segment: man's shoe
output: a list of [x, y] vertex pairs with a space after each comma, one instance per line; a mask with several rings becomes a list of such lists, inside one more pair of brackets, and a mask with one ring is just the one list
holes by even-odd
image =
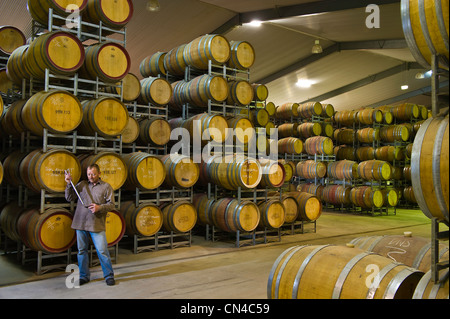
[[106, 278], [106, 283], [108, 286], [112, 286], [115, 285], [115, 281], [114, 278], [108, 278], [107, 280]]
[[79, 281], [79, 285], [81, 286], [89, 282], [89, 279], [84, 278], [80, 278]]

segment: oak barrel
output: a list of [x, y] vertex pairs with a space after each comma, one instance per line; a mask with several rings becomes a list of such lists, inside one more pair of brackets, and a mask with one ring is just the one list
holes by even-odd
[[[122, 89], [120, 86], [120, 82], [116, 83], [115, 86], [106, 87], [105, 90], [108, 93], [117, 94], [122, 96], [124, 101], [129, 102], [136, 100], [140, 96], [141, 92], [141, 85], [140, 81], [137, 76], [132, 73], [128, 73], [122, 80]], [[123, 89], [123, 94], [122, 92]]]
[[188, 188], [193, 186], [197, 181], [199, 177], [199, 168], [198, 164], [193, 161], [190, 157], [184, 155], [176, 154], [168, 154], [160, 157], [165, 167], [166, 172], [166, 176], [164, 184], [170, 187], [184, 188]]
[[194, 205], [188, 201], [181, 200], [174, 203], [165, 203], [160, 206], [163, 214], [163, 226], [166, 231], [171, 232], [180, 233], [184, 233], [188, 232], [195, 226], [197, 219], [197, 212]]
[[357, 119], [360, 124], [369, 125], [371, 125], [375, 123], [381, 123], [383, 119], [383, 115], [381, 111], [381, 110], [374, 109], [368, 108], [364, 108], [366, 109], [358, 110], [357, 113]]
[[138, 188], [144, 190], [150, 190], [158, 188], [164, 181], [166, 174], [164, 165], [160, 159], [155, 156], [142, 152], [136, 152], [123, 155], [122, 156], [128, 169], [127, 179], [124, 185], [126, 189], [135, 190]]
[[327, 167], [325, 163], [323, 162], [319, 162], [312, 160], [308, 160], [304, 161], [301, 161], [297, 163], [296, 168], [296, 176], [307, 179], [323, 178], [326, 175], [327, 171]]
[[23, 213], [25, 211], [23, 207], [19, 206], [18, 202], [12, 201], [7, 203], [2, 207], [0, 207], [0, 227], [4, 235], [5, 235], [14, 241], [20, 241], [21, 239], [19, 232], [18, 233], [17, 223], [19, 219]]
[[260, 219], [259, 207], [251, 201], [242, 201], [239, 203], [237, 199], [224, 197], [215, 201], [211, 209], [211, 214], [214, 226], [226, 232], [235, 232], [239, 231], [244, 232], [251, 232], [257, 227]]
[[158, 77], [158, 75], [166, 75], [166, 72], [164, 64], [165, 57], [167, 53], [165, 52], [157, 52], [152, 55], [148, 56], [142, 60], [139, 66], [140, 73], [144, 78], [151, 77]]
[[18, 226], [23, 242], [26, 242], [28, 247], [36, 251], [41, 251], [52, 254], [53, 253], [60, 253], [69, 249], [76, 242], [76, 232], [71, 227], [73, 216], [68, 210], [61, 208], [47, 208], [42, 215], [38, 209], [31, 209], [31, 212], [24, 212], [21, 219], [18, 222]]
[[4, 115], [0, 118], [0, 131], [6, 135], [12, 135], [16, 137], [20, 137], [22, 132], [25, 132], [25, 126], [22, 120], [22, 109], [27, 101], [26, 99], [22, 100], [17, 100], [11, 103], [9, 107], [5, 109]]
[[126, 127], [125, 128], [121, 135], [122, 137], [122, 143], [126, 144], [130, 144], [134, 142], [138, 139], [140, 131], [140, 127], [138, 121], [134, 118], [130, 116], [129, 116]]
[[324, 201], [333, 205], [347, 205], [351, 204], [350, 196], [351, 188], [352, 187], [342, 185], [328, 185], [323, 188], [322, 196]]
[[188, 102], [195, 106], [202, 107], [208, 107], [208, 100], [219, 103], [224, 101], [228, 99], [229, 94], [229, 90], [227, 82], [222, 76], [204, 74], [196, 77], [187, 83], [184, 87], [184, 92], [185, 102]]
[[276, 188], [280, 187], [284, 184], [286, 175], [284, 165], [278, 162], [279, 161], [274, 161], [266, 159], [259, 159], [260, 165], [261, 165], [262, 177], [259, 186], [266, 188]]
[[139, 138], [143, 143], [158, 147], [162, 147], [166, 145], [170, 140], [171, 128], [167, 120], [161, 117], [152, 117], [139, 121]]
[[439, 281], [434, 283], [431, 277], [431, 270], [425, 273], [425, 274], [419, 282], [413, 295], [412, 299], [449, 299], [449, 269], [447, 268], [439, 271]]
[[66, 75], [73, 75], [82, 67], [85, 60], [85, 50], [81, 42], [76, 36], [64, 31], [57, 31], [43, 34], [33, 40], [25, 54], [25, 59], [30, 73], [34, 78], [41, 79], [45, 79], [45, 69], [48, 68], [51, 74]]
[[123, 102], [115, 98], [105, 97], [93, 100], [87, 100], [82, 102], [83, 112], [83, 118], [81, 123], [78, 128], [78, 131], [82, 134], [89, 135], [93, 135], [96, 133], [101, 136], [107, 138], [116, 137], [124, 131], [128, 121], [129, 114]]
[[255, 51], [253, 47], [249, 42], [245, 41], [230, 41], [230, 58], [227, 63], [229, 67], [244, 70], [248, 69], [254, 64], [255, 60]]
[[[76, 11], [80, 15], [86, 8], [88, 0], [27, 0], [27, 9], [33, 19], [38, 22], [42, 25], [46, 27], [48, 26], [49, 16], [49, 9], [52, 8], [54, 15], [65, 17], [68, 17], [72, 13]], [[60, 19], [52, 19], [53, 25], [64, 25], [66, 22], [66, 20]]]
[[360, 177], [366, 180], [389, 180], [392, 174], [392, 170], [391, 166], [388, 162], [384, 161], [376, 160], [369, 160], [367, 161], [359, 162], [357, 171]]
[[308, 102], [306, 103], [300, 104], [298, 107], [298, 114], [300, 118], [306, 119], [310, 119], [314, 116], [321, 116], [323, 111], [323, 107], [321, 103], [319, 102]]
[[[103, 25], [107, 27], [115, 30], [119, 30], [126, 26], [131, 19], [133, 15], [134, 9], [132, 0], [117, 0], [113, 1], [99, 0], [89, 0], [85, 11], [83, 14], [83, 19], [89, 22], [96, 24], [102, 23]], [[110, 33], [103, 30], [103, 34]]]
[[381, 191], [377, 189], [372, 189], [371, 186], [359, 186], [357, 187], [353, 187], [350, 192], [350, 199], [352, 203], [356, 206], [361, 207], [365, 209], [378, 208], [382, 207], [384, 204], [384, 199], [383, 195]]
[[276, 199], [269, 199], [266, 201], [262, 201], [258, 203], [258, 207], [260, 212], [259, 228], [263, 228], [276, 229], [280, 228], [285, 222], [285, 209], [283, 204], [280, 200]]
[[212, 35], [206, 34], [195, 39], [187, 44], [184, 49], [183, 55], [187, 65], [190, 65], [198, 69], [204, 70], [208, 68], [208, 60], [211, 60], [212, 64], [223, 65], [229, 61], [231, 54], [230, 42], [222, 35], [210, 34]]
[[294, 137], [287, 137], [278, 140], [278, 152], [282, 154], [298, 154], [302, 153], [303, 149], [303, 144], [302, 140], [299, 139]]
[[166, 80], [162, 78], [153, 77], [149, 77], [141, 80], [141, 92], [140, 99], [146, 104], [150, 103], [154, 104], [158, 106], [163, 106], [169, 103], [171, 99], [173, 94], [173, 90], [171, 84]]
[[108, 212], [106, 216], [105, 223], [105, 231], [107, 242], [109, 247], [116, 245], [123, 237], [125, 233], [126, 227], [125, 220], [120, 212], [120, 211], [113, 210]]
[[7, 61], [6, 68], [6, 73], [9, 80], [15, 84], [22, 86], [22, 80], [24, 79], [28, 80], [31, 76], [31, 72], [26, 61], [25, 56], [26, 58], [26, 53], [29, 49], [29, 45], [23, 45], [14, 50], [9, 57]]
[[333, 155], [333, 142], [330, 137], [320, 136], [316, 136], [308, 138], [307, 138], [304, 144], [304, 148], [306, 152], [310, 155]]
[[449, 223], [449, 134], [449, 115], [442, 117], [431, 118], [425, 121], [418, 131], [414, 141], [411, 158], [411, 178], [415, 197], [421, 209], [427, 217], [431, 218], [435, 217], [439, 220]]
[[237, 190], [238, 188], [247, 189], [255, 188], [260, 182], [262, 177], [262, 172], [260, 163], [255, 159], [243, 156], [235, 155], [230, 155], [223, 157], [221, 161], [213, 162], [209, 168], [212, 182], [229, 190]]
[[[299, 211], [298, 208], [298, 204], [296, 200], [293, 196], [291, 196], [284, 194], [281, 199], [281, 203], [284, 208], [284, 223], [287, 224], [295, 222], [297, 220]], [[281, 215], [283, 211], [280, 206], [278, 209], [281, 216], [277, 218], [282, 218]], [[273, 219], [278, 216], [272, 216], [272, 220]], [[273, 222], [270, 224], [274, 224]], [[273, 228], [277, 228], [279, 227], [275, 227]]]
[[126, 233], [131, 236], [136, 235], [144, 237], [154, 236], [161, 228], [163, 224], [163, 216], [161, 211], [158, 206], [149, 203], [145, 204], [141, 204], [140, 206], [136, 207], [134, 201], [127, 201], [121, 203], [120, 211], [123, 216], [125, 220], [126, 228]]
[[322, 205], [318, 197], [308, 193], [304, 192], [289, 192], [288, 195], [292, 196], [296, 199], [299, 206], [299, 211], [298, 220], [307, 221], [314, 221], [318, 219], [321, 215], [322, 211]]
[[335, 178], [335, 179], [344, 180], [344, 179], [348, 180], [357, 179], [359, 176], [357, 171], [358, 163], [354, 161], [344, 160], [340, 160], [342, 161], [329, 162], [327, 166], [327, 173], [328, 177]]
[[[250, 85], [252, 86], [254, 91], [254, 95], [255, 101], [266, 101], [266, 100], [268, 97], [269, 93], [268, 89], [266, 85], [254, 83]], [[257, 106], [258, 108], [258, 105]]]
[[247, 117], [243, 116], [236, 116], [232, 117], [227, 117], [227, 124], [230, 129], [233, 129], [234, 134], [233, 134], [235, 145], [245, 145], [249, 143], [249, 141], [253, 139], [255, 135], [254, 125], [252, 123]]
[[182, 127], [188, 130], [190, 134], [192, 142], [196, 138], [200, 139], [205, 145], [207, 141], [212, 141], [221, 143], [225, 142], [228, 135], [228, 124], [226, 119], [224, 116], [217, 114], [208, 115], [207, 113], [202, 113], [194, 116], [182, 122]]
[[81, 166], [77, 157], [72, 153], [64, 149], [51, 149], [44, 153], [40, 148], [29, 153], [21, 162], [19, 168], [20, 175], [23, 182], [28, 188], [36, 192], [40, 192], [42, 188], [51, 193], [60, 193], [65, 191], [67, 184], [65, 181], [65, 176], [64, 171], [68, 169], [71, 173], [74, 184], [78, 182], [81, 176]]
[[21, 115], [22, 121], [26, 129], [39, 136], [42, 136], [44, 128], [50, 133], [59, 134], [65, 134], [71, 132], [77, 128], [81, 122], [83, 117], [82, 107], [80, 102], [77, 97], [67, 91], [59, 90], [51, 90], [47, 92], [42, 91], [35, 94], [26, 102], [22, 109]]
[[416, 61], [422, 65], [425, 69], [430, 69], [432, 64], [431, 56], [435, 54], [442, 55], [443, 58], [439, 59], [439, 66], [448, 70], [449, 49], [448, 45], [449, 33], [449, 5], [448, 1], [442, 0], [433, 1], [429, 0], [420, 1], [416, 0], [401, 0], [401, 13], [403, 30], [408, 46]]
[[87, 78], [94, 80], [98, 79], [106, 83], [115, 83], [123, 79], [129, 72], [131, 65], [130, 57], [125, 47], [117, 43], [109, 42], [103, 42], [101, 43], [95, 44], [88, 46], [85, 50], [85, 61], [80, 70], [80, 75]]
[[277, 119], [280, 119], [291, 120], [291, 118], [297, 118], [299, 114], [298, 112], [299, 104], [297, 103], [285, 103], [281, 105], [276, 107], [276, 111], [275, 115]]
[[121, 188], [125, 182], [127, 178], [128, 173], [128, 169], [124, 161], [120, 155], [113, 152], [104, 151], [96, 154], [88, 154], [78, 155], [81, 164], [82, 178], [87, 179], [86, 171], [89, 166], [95, 164], [99, 166], [101, 174], [101, 179], [106, 182], [110, 184], [113, 190], [117, 190]]
[[323, 130], [321, 125], [319, 124], [321, 123], [313, 122], [305, 122], [307, 123], [302, 123], [297, 126], [297, 132], [299, 137], [305, 139], [315, 136], [319, 136], [321, 135]]
[[[308, 246], [294, 246], [284, 251], [274, 263], [269, 275], [267, 289], [267, 296], [271, 299], [411, 299], [415, 289], [424, 273], [404, 265], [395, 263], [388, 258], [371, 253], [360, 249], [343, 246], [323, 245], [310, 245]], [[373, 281], [373, 270], [367, 271], [372, 267], [379, 270], [378, 282]]]
[[254, 92], [253, 88], [248, 81], [242, 80], [238, 80], [234, 81], [228, 81], [228, 87], [229, 95], [228, 93], [227, 103], [231, 105], [247, 106], [253, 101], [254, 97]]
[[202, 225], [213, 225], [213, 221], [211, 215], [211, 208], [215, 201], [213, 197], [209, 199], [207, 194], [205, 193], [196, 193], [193, 197], [193, 204], [197, 212], [197, 224]]
[[187, 44], [183, 44], [168, 51], [164, 58], [164, 67], [167, 73], [175, 75], [184, 75], [186, 66], [186, 63], [183, 56], [184, 49], [186, 45]]
[[[352, 240], [350, 243], [361, 249], [376, 253], [389, 258], [396, 262], [398, 262], [419, 270], [425, 272], [429, 271], [431, 268], [431, 240], [423, 237], [415, 236], [411, 236], [411, 233], [405, 231], [404, 235], [392, 235], [378, 236], [358, 237]], [[438, 257], [440, 261], [448, 260], [449, 254], [449, 249], [448, 245], [440, 244], [439, 251], [440, 253]]]
[[8, 56], [17, 48], [26, 44], [26, 39], [22, 31], [13, 26], [7, 25], [5, 26], [0, 26], [0, 55]]

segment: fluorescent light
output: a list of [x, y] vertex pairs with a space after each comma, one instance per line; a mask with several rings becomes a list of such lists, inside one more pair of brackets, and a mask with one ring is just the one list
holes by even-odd
[[253, 27], [260, 27], [262, 25], [262, 21], [256, 20], [254, 20], [249, 23], [247, 23], [245, 24]]
[[401, 90], [406, 90], [410, 87], [407, 85], [402, 85], [401, 88]]
[[314, 83], [315, 85], [315, 82], [311, 80], [305, 79], [300, 79], [296, 82], [296, 86], [297, 86], [301, 88], [310, 88]]
[[430, 70], [426, 72], [425, 75], [425, 76], [429, 78], [430, 77], [431, 77], [433, 72], [431, 71], [433, 70]]

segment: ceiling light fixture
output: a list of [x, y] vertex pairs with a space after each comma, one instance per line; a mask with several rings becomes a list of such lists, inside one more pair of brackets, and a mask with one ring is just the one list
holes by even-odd
[[314, 83], [315, 85], [315, 82], [311, 80], [305, 79], [301, 79], [296, 82], [296, 86], [300, 87], [301, 88], [310, 88]]
[[160, 10], [160, 5], [158, 0], [148, 0], [146, 4], [146, 10], [152, 12], [156, 12]]
[[322, 45], [321, 47], [320, 42], [319, 40], [315, 40], [315, 44], [313, 45], [311, 53], [312, 52], [314, 54], [319, 54], [323, 52]]
[[401, 90], [406, 90], [410, 87], [407, 85], [402, 85], [401, 88]]
[[246, 24], [253, 27], [260, 27], [262, 25], [262, 21], [258, 20], [253, 20], [249, 23]]

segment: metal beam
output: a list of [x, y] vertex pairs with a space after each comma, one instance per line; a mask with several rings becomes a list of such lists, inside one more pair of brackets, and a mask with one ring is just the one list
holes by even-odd
[[[366, 107], [375, 107], [385, 105], [389, 105], [409, 98], [416, 97], [416, 96], [430, 93], [432, 90], [432, 86], [428, 86], [423, 88], [422, 88], [402, 94], [398, 96], [383, 100], [375, 103], [368, 106]], [[439, 86], [440, 88], [444, 88], [449, 86], [449, 81], [447, 80], [448, 81], [441, 82]]]
[[362, 41], [344, 42], [340, 42], [340, 50], [360, 50], [383, 49], [398, 49], [409, 48], [405, 39], [391, 39], [389, 40], [384, 40]]
[[370, 4], [382, 5], [395, 3], [399, 3], [400, 0], [331, 0], [319, 1], [287, 6], [276, 6], [272, 8], [241, 13], [240, 13], [212, 32], [210, 34], [223, 34], [234, 28], [235, 26], [250, 22], [254, 20], [266, 21], [305, 15], [322, 13], [353, 9], [366, 7]]
[[413, 62], [408, 62], [391, 68], [381, 72], [367, 77], [334, 90], [301, 102], [299, 103], [304, 103], [312, 101], [323, 101], [333, 97], [356, 89], [378, 81], [391, 76], [410, 69], [424, 69], [419, 63]]
[[266, 84], [288, 74], [304, 67], [307, 65], [319, 60], [329, 55], [339, 51], [339, 44], [334, 44], [324, 49], [322, 53], [318, 54], [313, 54], [305, 58], [294, 63], [283, 69], [269, 75], [261, 79], [255, 80], [255, 82], [262, 84]]

